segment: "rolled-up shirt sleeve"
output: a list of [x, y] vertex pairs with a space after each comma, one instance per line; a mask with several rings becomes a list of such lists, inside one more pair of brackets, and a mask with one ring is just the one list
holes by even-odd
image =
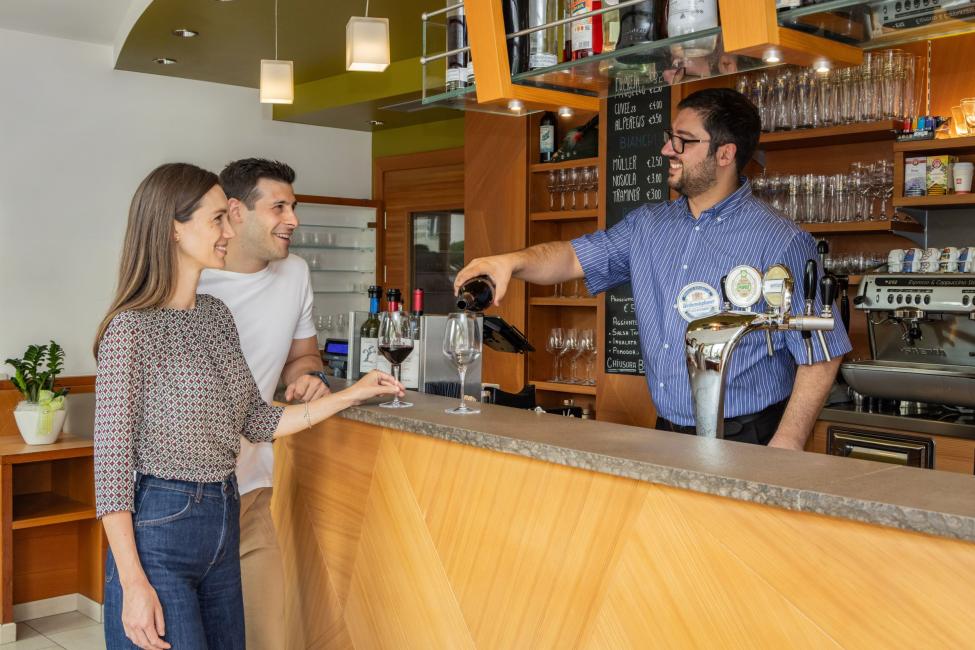
[[142, 388], [142, 370], [138, 354], [140, 343], [138, 320], [134, 313], [124, 312], [117, 315], [108, 326], [99, 345], [96, 384], [94, 438], [94, 460], [96, 499], [96, 514], [99, 518], [111, 512], [134, 511], [134, 486], [135, 450], [142, 414], [143, 399]]
[[630, 281], [630, 252], [634, 229], [634, 221], [647, 210], [644, 206], [631, 212], [621, 221], [610, 228], [584, 235], [570, 242], [584, 272], [587, 289], [592, 296]]
[[[815, 239], [809, 234], [804, 232], [796, 235], [784, 251], [782, 261], [794, 274], [793, 300], [790, 311], [795, 315], [804, 314], [805, 306], [804, 284], [803, 279], [807, 260], [817, 260], [817, 279], [822, 277], [824, 271], [819, 263]], [[834, 300], [832, 309], [836, 325], [833, 330], [824, 332], [827, 347], [832, 358], [839, 358], [853, 349]], [[798, 364], [806, 363], [806, 347], [801, 331], [788, 331], [783, 333], [786, 338], [787, 345], [791, 355]], [[825, 360], [818, 336], [813, 332], [813, 361], [817, 363]], [[822, 304], [819, 294], [818, 281], [814, 298], [813, 311], [814, 315], [820, 315], [822, 311]]]

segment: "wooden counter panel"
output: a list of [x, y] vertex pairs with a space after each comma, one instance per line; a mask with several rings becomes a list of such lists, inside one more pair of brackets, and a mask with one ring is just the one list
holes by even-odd
[[290, 638], [286, 647], [478, 647], [645, 647], [650, 638], [657, 647], [962, 647], [970, 642], [972, 626], [968, 608], [975, 596], [975, 544], [751, 503], [597, 473], [336, 418], [278, 445], [275, 508], [285, 563]]

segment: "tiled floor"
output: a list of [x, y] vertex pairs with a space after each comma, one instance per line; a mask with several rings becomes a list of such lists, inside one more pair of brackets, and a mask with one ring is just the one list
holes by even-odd
[[68, 650], [105, 650], [103, 625], [77, 611], [25, 621], [18, 624], [18, 640], [13, 643], [0, 645], [1, 650], [38, 650], [62, 648]]

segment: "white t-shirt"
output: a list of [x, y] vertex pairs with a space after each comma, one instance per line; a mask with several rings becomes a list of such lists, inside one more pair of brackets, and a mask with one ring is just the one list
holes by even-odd
[[[267, 402], [271, 402], [294, 339], [302, 339], [317, 335], [312, 319], [313, 297], [307, 263], [301, 258], [292, 254], [288, 258], [270, 262], [266, 268], [252, 274], [210, 269], [203, 270], [197, 293], [209, 294], [223, 301], [231, 310], [239, 333], [242, 350], [262, 396]], [[271, 487], [273, 476], [273, 448], [271, 443], [252, 444], [242, 437], [236, 472], [241, 495], [261, 487]]]

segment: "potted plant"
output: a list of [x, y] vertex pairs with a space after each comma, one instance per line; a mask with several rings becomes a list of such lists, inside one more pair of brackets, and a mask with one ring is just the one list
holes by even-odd
[[62, 348], [52, 340], [49, 345], [30, 345], [22, 359], [7, 359], [6, 363], [12, 366], [16, 371], [11, 381], [26, 398], [15, 407], [14, 416], [21, 434], [27, 444], [50, 444], [56, 441], [61, 431], [65, 417], [64, 403], [67, 388], [54, 392], [54, 385], [57, 375], [62, 370], [64, 357]]

